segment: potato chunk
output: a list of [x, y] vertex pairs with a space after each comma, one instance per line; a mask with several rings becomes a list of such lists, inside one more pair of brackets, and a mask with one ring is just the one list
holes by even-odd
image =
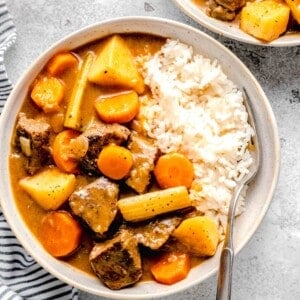
[[176, 228], [172, 235], [180, 242], [186, 246], [191, 252], [198, 256], [211, 256], [215, 254], [219, 240], [219, 234], [217, 226], [214, 221], [210, 218], [206, 216], [197, 216], [185, 220]]
[[60, 207], [68, 198], [74, 190], [76, 181], [74, 174], [67, 174], [62, 172], [57, 168], [48, 168], [33, 176], [24, 178], [19, 181], [20, 186], [31, 196], [33, 200], [46, 210], [54, 210]]
[[243, 31], [259, 39], [267, 41], [271, 41], [277, 38], [286, 31], [289, 18], [290, 10], [288, 6], [284, 3], [279, 1], [273, 0], [267, 0], [260, 2], [248, 2], [246, 6], [242, 10], [241, 14], [240, 27]]
[[285, 0], [285, 1], [289, 7], [294, 18], [296, 20], [299, 25], [300, 23], [300, 0]]
[[130, 50], [123, 39], [118, 35], [112, 35], [105, 43], [92, 66], [89, 72], [88, 79], [92, 82], [100, 85], [109, 86], [119, 86], [125, 88], [130, 88], [134, 89], [137, 93], [141, 94], [144, 90], [144, 84], [143, 79], [139, 73]]

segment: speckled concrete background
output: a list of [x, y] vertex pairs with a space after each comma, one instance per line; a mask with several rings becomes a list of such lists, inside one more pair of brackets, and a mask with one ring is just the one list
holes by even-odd
[[[252, 239], [236, 258], [234, 269], [232, 299], [284, 299], [291, 300], [300, 298], [300, 149], [300, 47], [281, 48], [259, 47], [236, 42], [212, 33], [198, 25], [178, 10], [171, 0], [78, 0], [7, 0], [8, 7], [15, 20], [18, 34], [17, 43], [7, 54], [5, 60], [10, 78], [14, 84], [24, 71], [38, 55], [56, 41], [65, 35], [94, 22], [114, 17], [132, 15], [158, 16], [180, 21], [195, 26], [210, 34], [230, 49], [249, 67], [260, 83], [270, 101], [277, 120], [280, 134], [282, 160], [280, 177], [273, 201], [267, 214], [258, 230]], [[216, 281], [216, 275], [198, 286], [190, 289], [176, 296], [164, 298], [165, 300], [198, 299], [215, 299]], [[101, 299], [81, 292], [80, 299], [90, 300]]]

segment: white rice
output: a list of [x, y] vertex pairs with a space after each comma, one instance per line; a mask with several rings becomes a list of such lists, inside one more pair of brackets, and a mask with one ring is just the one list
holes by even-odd
[[[147, 60], [143, 67], [145, 82], [150, 88], [152, 92], [152, 96], [141, 97], [141, 107], [139, 115], [139, 120], [149, 136], [154, 139], [162, 152], [166, 153], [176, 151], [184, 154], [194, 163], [195, 177], [190, 193], [193, 201], [199, 211], [215, 219], [222, 234], [226, 225], [228, 207], [237, 181], [241, 179], [247, 172], [252, 160], [247, 147], [253, 133], [251, 126], [247, 123], [248, 115], [244, 106], [242, 94], [223, 72], [216, 61], [212, 61], [198, 54], [193, 54], [193, 48], [175, 40], [167, 40], [166, 44], [154, 56]], [[244, 211], [244, 196], [242, 195], [237, 208], [237, 215]]]

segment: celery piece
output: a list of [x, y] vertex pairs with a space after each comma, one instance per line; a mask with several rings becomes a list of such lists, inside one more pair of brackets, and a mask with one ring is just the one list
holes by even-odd
[[80, 112], [84, 93], [88, 80], [88, 73], [92, 64], [94, 59], [94, 55], [90, 52], [88, 52], [85, 57], [82, 63], [78, 76], [74, 85], [70, 100], [68, 104], [64, 122], [64, 126], [70, 128], [77, 130], [80, 130], [82, 126], [81, 121], [82, 120]]

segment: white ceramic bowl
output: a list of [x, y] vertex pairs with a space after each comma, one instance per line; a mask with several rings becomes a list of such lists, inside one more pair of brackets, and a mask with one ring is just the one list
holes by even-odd
[[178, 7], [189, 16], [198, 23], [203, 26], [214, 32], [226, 37], [243, 42], [256, 45], [263, 46], [282, 47], [291, 46], [295, 46], [300, 45], [300, 32], [293, 32], [283, 35], [277, 39], [271, 42], [264, 42], [251, 36], [240, 30], [237, 22], [227, 22], [215, 19], [207, 15], [202, 7], [201, 8], [192, 0], [173, 0]]
[[15, 121], [32, 79], [40, 72], [43, 66], [53, 54], [63, 50], [75, 48], [113, 33], [121, 33], [140, 32], [159, 35], [176, 39], [193, 46], [195, 50], [212, 59], [217, 59], [230, 79], [237, 84], [239, 88], [244, 87], [248, 92], [256, 117], [259, 136], [262, 141], [262, 163], [260, 171], [255, 181], [249, 188], [246, 200], [247, 205], [245, 213], [237, 218], [236, 222], [234, 243], [236, 252], [240, 251], [255, 232], [266, 212], [272, 198], [277, 180], [279, 167], [279, 142], [276, 124], [269, 102], [259, 84], [243, 63], [226, 48], [207, 35], [189, 26], [165, 19], [138, 17], [126, 17], [107, 21], [90, 26], [66, 37], [54, 45], [40, 56], [22, 76], [12, 92], [1, 116], [0, 131], [1, 148], [0, 165], [0, 196], [2, 208], [7, 220], [16, 236], [24, 247], [38, 263], [55, 276], [65, 282], [80, 289], [90, 293], [113, 299], [144, 299], [165, 296], [181, 291], [197, 284], [209, 277], [217, 271], [219, 262], [220, 248], [215, 256], [207, 260], [199, 266], [192, 269], [188, 277], [184, 280], [170, 286], [163, 285], [153, 282], [142, 282], [132, 287], [117, 291], [110, 290], [101, 284], [99, 280], [61, 261], [54, 258], [45, 251], [26, 226], [15, 204], [9, 177], [8, 157], [10, 152], [12, 134]]

